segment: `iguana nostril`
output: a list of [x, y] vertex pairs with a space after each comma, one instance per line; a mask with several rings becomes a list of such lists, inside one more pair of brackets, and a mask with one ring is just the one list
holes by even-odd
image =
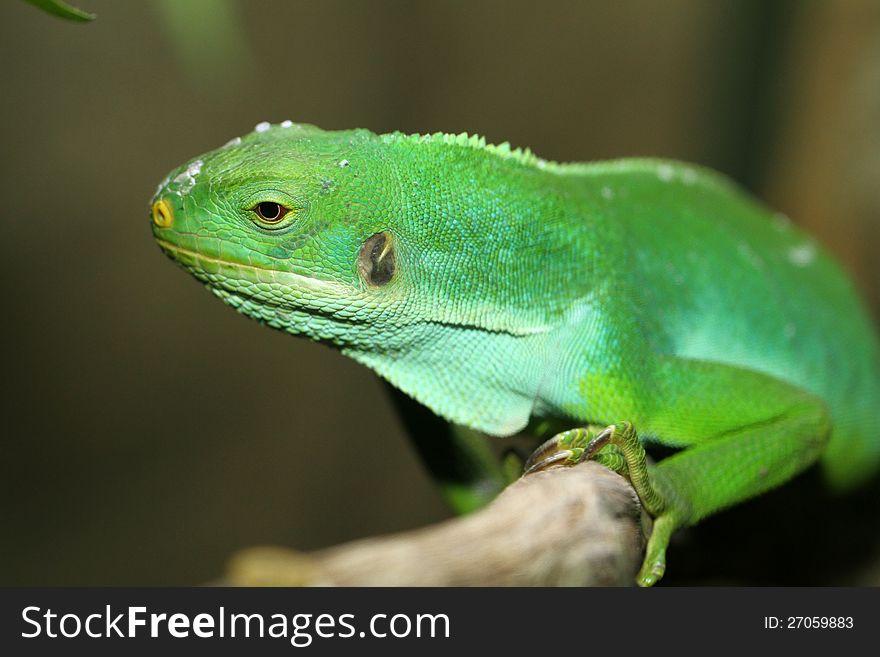
[[173, 213], [170, 205], [164, 200], [159, 199], [152, 206], [152, 220], [155, 226], [162, 228], [167, 228], [171, 226], [173, 222]]

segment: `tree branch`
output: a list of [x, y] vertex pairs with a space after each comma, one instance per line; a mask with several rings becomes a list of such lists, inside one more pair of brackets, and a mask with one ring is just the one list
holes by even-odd
[[356, 541], [308, 554], [277, 548], [250, 548], [232, 557], [225, 584], [251, 586], [593, 586], [631, 584], [642, 555], [644, 540], [640, 522], [640, 505], [628, 481], [593, 461], [570, 467], [559, 467], [524, 477], [510, 485], [495, 501], [479, 512], [413, 531]]

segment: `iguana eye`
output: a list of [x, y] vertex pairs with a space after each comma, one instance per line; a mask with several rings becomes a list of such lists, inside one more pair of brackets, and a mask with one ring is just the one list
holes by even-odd
[[252, 210], [259, 218], [263, 222], [269, 224], [274, 224], [280, 222], [290, 210], [278, 203], [269, 201], [265, 201], [257, 204]]
[[388, 233], [382, 232], [373, 235], [364, 242], [361, 248], [358, 260], [358, 270], [363, 280], [371, 286], [382, 286], [389, 282], [395, 273], [395, 254], [392, 236]]

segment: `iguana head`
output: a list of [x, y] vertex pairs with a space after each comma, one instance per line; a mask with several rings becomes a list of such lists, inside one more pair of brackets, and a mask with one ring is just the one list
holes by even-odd
[[[393, 309], [398, 325], [408, 315], [399, 308], [405, 303], [401, 279], [408, 268], [401, 260], [397, 240], [389, 225], [389, 215], [363, 205], [376, 194], [366, 152], [376, 137], [367, 131], [325, 132], [311, 126], [284, 123], [280, 126], [259, 125], [254, 133], [200, 157], [174, 170], [158, 188], [152, 203], [152, 230], [161, 248], [221, 298], [242, 312], [275, 327], [344, 345], [375, 337], [375, 329], [359, 330], [382, 322]], [[360, 162], [347, 159], [354, 150], [364, 154]]]
[[226, 302], [246, 314], [273, 327], [335, 345], [450, 419], [500, 432], [524, 422], [535, 391], [525, 391], [525, 408], [514, 413], [499, 404], [497, 421], [481, 405], [471, 388], [487, 385], [487, 377], [494, 377], [513, 387], [513, 373], [503, 371], [501, 353], [483, 364], [506, 341], [545, 332], [548, 291], [530, 274], [542, 267], [538, 259], [553, 252], [541, 242], [553, 228], [542, 223], [531, 229], [524, 223], [539, 214], [511, 203], [509, 166], [529, 175], [529, 164], [485, 149], [472, 138], [447, 135], [421, 138], [397, 134], [379, 136], [365, 130], [331, 132], [287, 122], [277, 125], [260, 124], [253, 133], [195, 159], [173, 171], [157, 190], [152, 202], [152, 230], [162, 249]]

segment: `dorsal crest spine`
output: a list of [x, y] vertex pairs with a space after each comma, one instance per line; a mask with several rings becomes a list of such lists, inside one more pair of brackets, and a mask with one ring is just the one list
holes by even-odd
[[429, 134], [408, 134], [400, 132], [393, 132], [381, 136], [387, 141], [407, 141], [420, 144], [429, 143], [439, 143], [463, 146], [485, 151], [506, 159], [511, 159], [528, 166], [535, 166], [539, 168], [563, 166], [558, 163], [545, 160], [537, 156], [529, 148], [512, 148], [508, 141], [497, 144], [491, 144], [481, 135], [464, 132], [458, 134], [438, 132]]

